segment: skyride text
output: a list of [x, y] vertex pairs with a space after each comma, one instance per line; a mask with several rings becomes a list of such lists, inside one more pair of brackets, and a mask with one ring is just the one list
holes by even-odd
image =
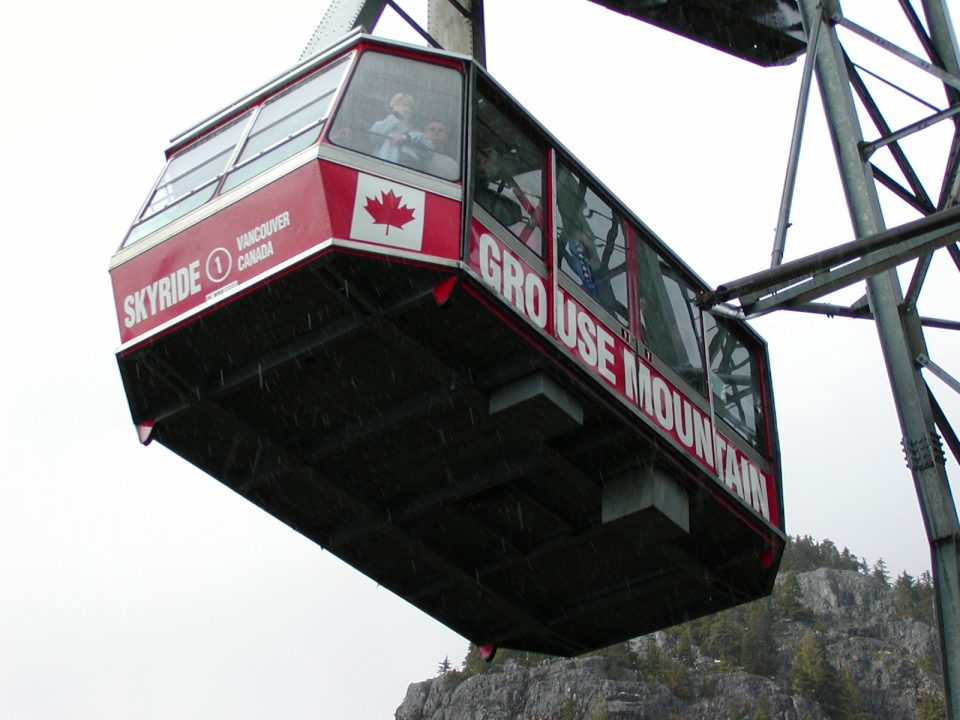
[[555, 333], [550, 323], [547, 282], [529, 266], [492, 235], [481, 233], [478, 238], [474, 234], [475, 252], [471, 253], [471, 264], [486, 284], [543, 332], [558, 338], [565, 349], [605, 383], [624, 401], [642, 414], [706, 469], [713, 473], [746, 504], [765, 519], [770, 520], [769, 497], [769, 479], [758, 466], [718, 432], [714, 432], [710, 417], [635, 353], [632, 348], [610, 332], [558, 286], [555, 301]]

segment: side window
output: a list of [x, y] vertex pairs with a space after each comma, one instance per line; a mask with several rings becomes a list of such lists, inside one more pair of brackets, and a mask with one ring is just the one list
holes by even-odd
[[169, 161], [140, 218], [140, 222], [132, 228], [123, 244], [128, 245], [184, 215], [208, 201], [216, 190], [219, 179], [224, 171], [252, 114], [248, 112], [232, 121], [215, 132], [202, 138], [175, 154]]
[[228, 190], [293, 155], [317, 141], [334, 95], [347, 66], [346, 59], [320, 70], [264, 103], [259, 112], [242, 150], [220, 192]]
[[704, 317], [706, 343], [711, 373], [711, 390], [716, 415], [724, 421], [762, 452], [767, 452], [760, 380], [760, 371], [756, 353], [750, 352], [749, 346], [742, 340], [732, 321], [706, 313]]
[[503, 105], [488, 91], [480, 90], [476, 112], [476, 127], [474, 137], [474, 201], [523, 243], [540, 256], [544, 256], [543, 208], [545, 169], [545, 148], [533, 140], [535, 135], [510, 118], [499, 108]]
[[331, 143], [448, 180], [458, 180], [460, 175], [463, 76], [453, 69], [377, 52], [367, 52], [362, 55], [329, 134]]
[[598, 302], [624, 326], [629, 326], [626, 250], [622, 216], [606, 202], [565, 162], [559, 160], [557, 171], [558, 246], [558, 265], [565, 274]]
[[701, 394], [706, 397], [705, 365], [702, 353], [702, 314], [694, 302], [697, 291], [672, 264], [662, 257], [645, 242], [638, 233], [636, 245], [638, 271], [637, 276], [641, 339], [646, 346]]

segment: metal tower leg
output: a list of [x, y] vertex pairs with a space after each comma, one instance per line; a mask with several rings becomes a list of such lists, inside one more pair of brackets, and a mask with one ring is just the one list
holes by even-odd
[[[945, 461], [928, 396], [915, 359], [922, 349], [913, 347], [910, 339], [922, 337], [916, 313], [902, 313], [903, 295], [896, 272], [890, 270], [867, 280], [869, 302], [876, 321], [881, 346], [898, 413], [907, 461], [912, 473], [931, 550], [933, 576], [939, 623], [945, 694], [949, 719], [960, 720], [960, 548], [960, 527], [946, 472]], [[856, 235], [862, 237], [883, 230], [884, 224], [872, 170], [860, 155], [859, 144], [863, 139], [840, 43], [828, 16], [825, 25], [819, 32], [816, 65], [819, 87], [833, 140], [846, 197]], [[837, 3], [819, 0], [801, 0], [800, 5], [807, 34], [824, 5], [839, 7]]]
[[428, 9], [428, 32], [439, 41], [442, 48], [474, 57], [481, 65], [485, 65], [485, 46], [483, 0], [429, 0]]

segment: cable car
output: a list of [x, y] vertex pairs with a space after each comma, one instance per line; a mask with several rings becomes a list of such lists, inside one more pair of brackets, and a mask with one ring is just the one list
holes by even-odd
[[574, 655], [768, 595], [772, 587], [785, 542], [778, 442], [765, 343], [743, 320], [701, 312], [694, 300], [708, 286], [472, 59], [356, 34], [306, 61], [174, 140], [164, 168], [110, 265], [120, 337], [117, 360], [133, 418], [143, 443], [155, 440], [477, 645]]

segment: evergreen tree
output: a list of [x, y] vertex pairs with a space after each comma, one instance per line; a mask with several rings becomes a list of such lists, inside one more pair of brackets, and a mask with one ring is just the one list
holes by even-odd
[[781, 571], [787, 570], [801, 572], [816, 569], [819, 565], [820, 554], [816, 542], [809, 536], [798, 536], [789, 538], [781, 567]]
[[820, 555], [818, 564], [824, 567], [833, 568], [839, 568], [842, 566], [840, 554], [835, 544], [829, 539], [823, 540], [818, 549]]
[[915, 582], [913, 577], [904, 570], [896, 579], [893, 586], [894, 592], [894, 603], [897, 614], [903, 617], [914, 617], [914, 594]]
[[798, 536], [788, 538], [788, 542], [781, 565], [781, 571], [805, 572], [821, 568], [827, 568], [860, 572], [867, 572], [868, 568], [865, 562], [850, 552], [846, 547], [840, 552], [832, 541], [828, 539], [818, 542], [810, 536]]
[[739, 664], [747, 671], [755, 674], [773, 676], [776, 651], [772, 631], [772, 620], [769, 601], [762, 600], [752, 603], [747, 607], [745, 615], [745, 627], [740, 637], [739, 658]]
[[848, 548], [844, 547], [840, 554], [841, 568], [839, 569], [850, 569], [859, 572], [867, 573], [868, 568], [866, 562], [851, 553]]
[[890, 576], [885, 562], [883, 558], [879, 558], [874, 565], [871, 575], [874, 578], [880, 581], [885, 587], [889, 587]]
[[487, 666], [480, 656], [476, 645], [470, 644], [466, 655], [462, 664], [462, 671], [465, 677], [469, 677], [473, 675], [482, 673], [486, 670]]
[[706, 629], [706, 633], [700, 643], [701, 648], [709, 655], [722, 661], [728, 666], [735, 666], [739, 661], [741, 636], [743, 632], [743, 622], [737, 608], [709, 617]]
[[773, 720], [773, 710], [767, 697], [765, 696], [760, 696], [757, 702], [753, 713], [750, 717], [750, 720]]
[[788, 620], [802, 620], [809, 617], [809, 613], [800, 601], [801, 590], [796, 573], [789, 572], [782, 575], [780, 580], [775, 587], [773, 597], [778, 610], [781, 617]]
[[607, 708], [607, 701], [599, 691], [593, 698], [587, 708], [586, 720], [611, 720], [611, 716]]
[[837, 671], [826, 658], [826, 653], [819, 633], [811, 631], [807, 633], [797, 646], [792, 661], [789, 676], [791, 689], [810, 699], [816, 700], [830, 716], [836, 720], [853, 720], [858, 717], [857, 699], [849, 696], [843, 680]]
[[681, 626], [678, 636], [675, 652], [677, 660], [683, 665], [688, 668], [693, 666], [694, 662], [692, 635], [689, 623]]
[[442, 676], [449, 672], [453, 669], [448, 657], [449, 656], [445, 656], [445, 658], [439, 663], [438, 667], [437, 674]]
[[640, 668], [639, 658], [628, 640], [590, 653], [590, 655], [602, 657], [606, 663], [607, 672], [616, 679], [631, 679], [635, 678]]
[[843, 672], [841, 678], [842, 700], [843, 704], [841, 718], [845, 720], [868, 720], [868, 716], [860, 710], [861, 704], [861, 699], [859, 689], [857, 685], [852, 671], [847, 667]]
[[806, 697], [815, 699], [824, 683], [826, 671], [821, 645], [815, 633], [809, 631], [801, 640], [795, 649], [792, 659], [789, 674], [790, 687], [794, 691]]
[[646, 644], [646, 649], [644, 655], [638, 658], [638, 670], [642, 678], [648, 681], [657, 682], [661, 680], [662, 674], [663, 659], [660, 651], [655, 642], [651, 641]]

